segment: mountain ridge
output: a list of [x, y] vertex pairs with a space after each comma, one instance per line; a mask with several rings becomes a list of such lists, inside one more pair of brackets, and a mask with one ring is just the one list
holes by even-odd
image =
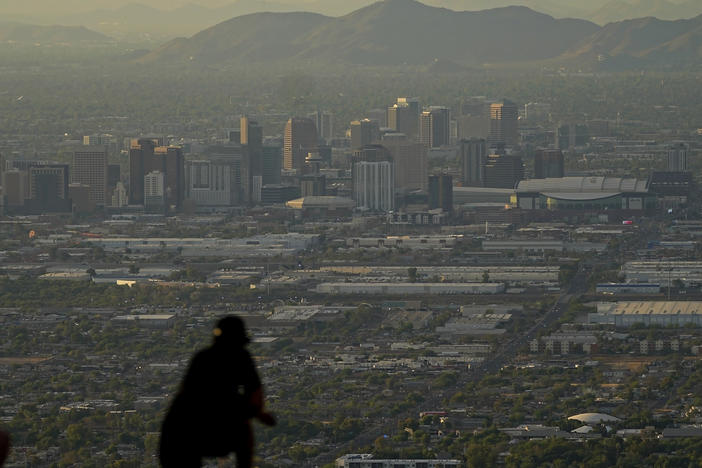
[[689, 19], [668, 21], [650, 17], [633, 19], [608, 24], [588, 38], [563, 53], [561, 58], [569, 60], [580, 60], [596, 58], [601, 61], [629, 63], [637, 63], [641, 65], [688, 65], [702, 59], [702, 15]]
[[113, 39], [100, 33], [81, 26], [45, 25], [38, 25], [7, 21], [0, 21], [0, 42], [41, 43], [41, 42], [56, 43], [102, 42], [107, 42]]
[[[142, 58], [141, 62], [158, 62], [164, 59], [207, 63], [236, 61], [291, 60], [310, 60], [333, 63], [367, 64], [371, 65], [411, 63], [426, 64], [436, 59], [447, 59], [466, 65], [515, 60], [538, 60], [558, 55], [599, 29], [594, 23], [575, 19], [557, 19], [521, 6], [497, 8], [475, 12], [460, 12], [429, 6], [414, 0], [385, 0], [369, 5], [344, 16], [336, 18], [310, 13], [258, 13], [233, 18], [206, 29], [188, 38], [169, 42]], [[271, 30], [283, 35], [274, 39]]]

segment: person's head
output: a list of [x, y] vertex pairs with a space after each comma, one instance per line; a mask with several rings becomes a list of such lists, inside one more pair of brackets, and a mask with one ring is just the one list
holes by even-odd
[[228, 316], [219, 320], [213, 332], [215, 338], [215, 343], [225, 344], [230, 345], [243, 346], [250, 342], [250, 340], [247, 334], [243, 320], [241, 318], [234, 316]]

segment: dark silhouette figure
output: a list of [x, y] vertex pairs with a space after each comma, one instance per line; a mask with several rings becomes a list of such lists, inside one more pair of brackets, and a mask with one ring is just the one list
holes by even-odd
[[253, 361], [245, 346], [250, 341], [246, 333], [243, 321], [236, 316], [229, 316], [219, 321], [214, 331], [214, 343], [209, 347], [198, 352], [193, 359], [163, 423], [160, 445], [160, 460], [163, 467], [199, 467], [203, 457], [224, 457], [233, 452], [236, 454], [238, 468], [249, 468], [252, 464], [254, 442], [251, 419], [256, 418], [268, 425], [276, 424], [273, 416], [265, 412], [262, 386]]
[[9, 454], [10, 448], [10, 439], [9, 434], [1, 430], [0, 431], [0, 467], [3, 466]]

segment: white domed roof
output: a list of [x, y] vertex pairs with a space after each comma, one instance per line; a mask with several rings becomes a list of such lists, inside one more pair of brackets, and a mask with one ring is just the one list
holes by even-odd
[[610, 415], [602, 413], [583, 413], [568, 417], [568, 420], [572, 420], [579, 421], [585, 424], [596, 424], [604, 422], [613, 422], [620, 421], [620, 419]]

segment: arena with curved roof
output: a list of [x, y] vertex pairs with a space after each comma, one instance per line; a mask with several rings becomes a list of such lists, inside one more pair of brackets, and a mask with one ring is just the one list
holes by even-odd
[[512, 204], [523, 209], [546, 209], [553, 210], [557, 209], [580, 210], [594, 209], [599, 210], [645, 210], [655, 207], [656, 199], [655, 195], [649, 193], [647, 181], [630, 178], [608, 177], [599, 176], [593, 177], [572, 177], [537, 179], [524, 180], [519, 182], [512, 200]]

